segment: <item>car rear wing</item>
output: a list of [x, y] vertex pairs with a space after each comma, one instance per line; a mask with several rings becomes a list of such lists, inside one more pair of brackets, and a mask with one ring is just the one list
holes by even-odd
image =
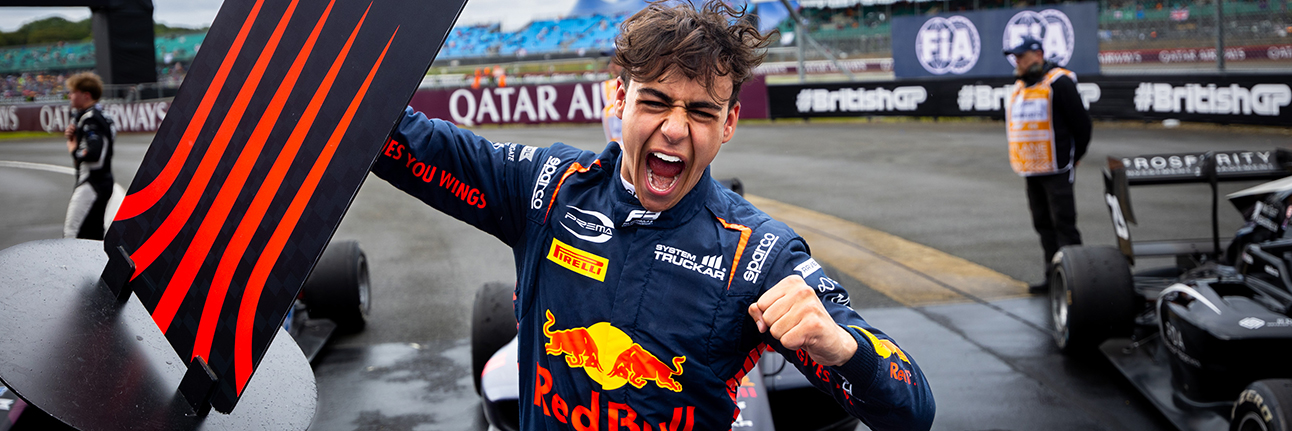
[[[1292, 151], [1280, 148], [1266, 151], [1236, 151], [1145, 155], [1130, 157], [1108, 157], [1108, 168], [1104, 171], [1105, 189], [1105, 202], [1108, 206], [1120, 250], [1133, 264], [1135, 257], [1210, 255], [1214, 258], [1221, 255], [1222, 240], [1219, 235], [1217, 212], [1219, 198], [1216, 185], [1221, 182], [1272, 180], [1292, 175]], [[1182, 184], [1205, 183], [1212, 187], [1212, 239], [1184, 239], [1132, 242], [1129, 225], [1138, 224], [1130, 199], [1129, 186]]]

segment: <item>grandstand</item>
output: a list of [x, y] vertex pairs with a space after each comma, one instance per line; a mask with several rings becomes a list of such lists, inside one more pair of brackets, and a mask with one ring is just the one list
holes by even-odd
[[0, 49], [0, 73], [13, 73], [89, 69], [94, 67], [95, 62], [93, 42], [60, 42], [54, 44]]
[[[95, 65], [95, 48], [92, 41], [76, 41], [74, 42], [61, 42], [45, 45], [33, 45], [0, 48], [0, 73], [9, 74], [28, 72], [55, 72], [73, 70], [93, 69]], [[197, 33], [160, 36], [155, 39], [156, 58], [159, 64], [190, 63], [205, 36], [205, 31]]]
[[605, 15], [600, 14], [534, 21], [514, 32], [502, 32], [499, 24], [476, 25], [453, 28], [437, 60], [480, 60], [491, 61], [521, 59], [531, 55], [567, 54], [576, 56], [589, 53], [599, 54], [613, 48], [614, 38], [618, 31], [618, 26], [629, 14], [624, 13]]
[[[66, 91], [63, 87], [63, 81], [73, 73], [94, 69], [96, 62], [94, 43], [89, 41], [67, 41], [50, 44], [0, 48], [0, 96], [0, 102], [62, 100]], [[177, 87], [184, 77], [185, 64], [190, 64], [205, 37], [205, 31], [186, 34], [175, 34], [156, 37], [154, 44], [158, 70], [159, 84]]]

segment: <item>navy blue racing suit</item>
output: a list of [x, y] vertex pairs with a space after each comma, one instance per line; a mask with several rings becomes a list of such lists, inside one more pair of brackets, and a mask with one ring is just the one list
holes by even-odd
[[[600, 155], [558, 143], [548, 148], [492, 142], [440, 120], [429, 120], [409, 108], [379, 156], [372, 172], [413, 196], [500, 239], [513, 249], [518, 277], [514, 310], [519, 323], [520, 416], [522, 429], [727, 430], [738, 413], [735, 396], [742, 378], [769, 348], [781, 354], [854, 416], [876, 429], [929, 429], [935, 410], [931, 388], [911, 355], [849, 308], [848, 294], [820, 268], [799, 236], [711, 178], [707, 168], [701, 181], [675, 206], [663, 212], [646, 211], [619, 177], [620, 149], [612, 142]], [[797, 273], [815, 290], [831, 316], [856, 339], [858, 348], [852, 359], [840, 366], [819, 366], [803, 351], [786, 350], [774, 337], [758, 331], [747, 307], [780, 280]]]

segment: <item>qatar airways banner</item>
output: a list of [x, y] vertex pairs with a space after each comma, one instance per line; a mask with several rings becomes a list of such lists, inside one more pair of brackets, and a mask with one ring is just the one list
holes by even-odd
[[[613, 95], [603, 94], [601, 82], [578, 83], [471, 89], [467, 88], [418, 90], [409, 105], [430, 117], [445, 119], [464, 126], [487, 124], [519, 124], [600, 122], [605, 108]], [[762, 76], [755, 76], [743, 85], [740, 93], [741, 109], [741, 118], [767, 118], [767, 95], [765, 81]]]
[[[1187, 121], [1243, 124], [1292, 125], [1292, 74], [1278, 75], [1160, 75], [1078, 76], [1077, 89], [1091, 116], [1096, 118], [1130, 120], [1150, 120], [1177, 119]], [[845, 117], [890, 115], [939, 117], [976, 116], [1002, 118], [1013, 84], [1011, 78], [926, 80], [906, 82], [870, 83], [850, 83], [768, 86], [771, 118]]]
[[[1102, 51], [1099, 54], [1100, 63], [1107, 65], [1204, 63], [1216, 63], [1216, 48], [1203, 48], [1180, 48]], [[1227, 47], [1224, 54], [1226, 61], [1236, 62], [1251, 60], [1292, 60], [1292, 45], [1261, 45], [1259, 46], [1249, 46]]]
[[1030, 36], [1042, 42], [1047, 60], [1080, 74], [1099, 74], [1097, 3], [1071, 3], [1015, 9], [946, 13], [929, 16], [907, 16], [894, 18], [891, 33], [894, 73], [899, 78], [928, 77], [1008, 77], [1013, 75], [1014, 66], [1013, 59], [1002, 54], [1003, 50], [1018, 45], [1024, 36]]
[[[603, 94], [601, 82], [594, 82], [472, 89], [425, 89], [417, 91], [410, 102], [410, 106], [432, 118], [441, 118], [465, 126], [485, 124], [592, 123], [599, 123], [609, 98]], [[72, 110], [68, 104], [38, 105], [40, 104], [0, 106], [0, 131], [42, 131], [60, 134], [72, 120]], [[156, 132], [170, 106], [169, 100], [102, 105], [103, 111], [114, 119], [118, 132]], [[754, 76], [742, 86], [740, 98], [742, 105], [741, 118], [768, 118], [767, 89], [763, 76]]]
[[[0, 131], [43, 131], [51, 133], [62, 133], [73, 120], [72, 115], [73, 111], [69, 104], [42, 105], [37, 104], [0, 106]], [[103, 112], [113, 118], [118, 132], [155, 132], [165, 117], [170, 105], [169, 100], [132, 103], [111, 103], [101, 105]]]

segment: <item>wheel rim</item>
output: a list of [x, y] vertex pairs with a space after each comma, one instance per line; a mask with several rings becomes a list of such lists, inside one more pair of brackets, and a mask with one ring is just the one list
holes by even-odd
[[1065, 348], [1069, 337], [1069, 327], [1068, 323], [1069, 313], [1069, 308], [1066, 300], [1068, 288], [1065, 275], [1061, 267], [1057, 267], [1054, 272], [1054, 275], [1050, 282], [1051, 287], [1050, 292], [1051, 314], [1053, 325], [1053, 335], [1059, 348]]
[[361, 311], [366, 317], [370, 308], [370, 291], [368, 267], [365, 255], [361, 254], [359, 258], [358, 266], [359, 266], [358, 283], [359, 305]]
[[1238, 431], [1268, 431], [1268, 428], [1262, 418], [1255, 412], [1247, 411], [1241, 417], [1237, 419], [1237, 425], [1234, 429]]

